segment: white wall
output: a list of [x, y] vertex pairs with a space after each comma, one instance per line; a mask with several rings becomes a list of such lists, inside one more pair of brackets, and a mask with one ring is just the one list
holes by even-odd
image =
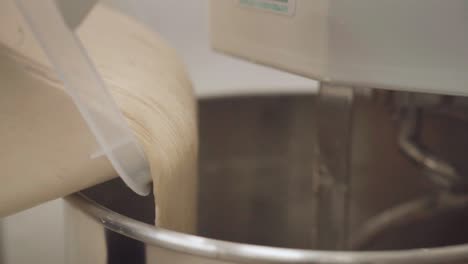
[[289, 91], [312, 92], [316, 91], [317, 84], [315, 81], [277, 70], [230, 57], [213, 52], [210, 47], [209, 24], [209, 0], [139, 0], [136, 6], [134, 1], [122, 0], [103, 0], [120, 9], [132, 14], [142, 20], [152, 29], [158, 32], [164, 37], [178, 50], [186, 64], [195, 86], [197, 93], [202, 96], [207, 95], [231, 93], [249, 93], [253, 91], [257, 93], [265, 93], [279, 91]]
[[38, 263], [61, 264], [64, 262], [64, 253], [63, 232], [64, 230], [62, 200], [56, 200], [16, 214], [3, 219], [2, 221], [3, 235], [3, 247], [0, 252], [4, 256], [0, 256], [0, 263], [11, 264], [21, 264]]

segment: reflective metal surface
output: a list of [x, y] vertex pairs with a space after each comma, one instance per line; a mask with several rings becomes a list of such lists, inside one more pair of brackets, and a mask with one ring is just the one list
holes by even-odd
[[[158, 248], [161, 254], [173, 254], [174, 258], [165, 263], [198, 263], [191, 261], [192, 255], [206, 260], [202, 263], [235, 263], [357, 263], [461, 263], [468, 260], [468, 245], [434, 249], [422, 249], [395, 251], [356, 252], [303, 250], [269, 247], [227, 242], [179, 233], [161, 229], [157, 229], [152, 226], [115, 213], [100, 206], [82, 196], [76, 194], [67, 198], [71, 205], [87, 214], [95, 220], [100, 222], [107, 228], [118, 233], [146, 243], [150, 246]], [[156, 256], [155, 263], [160, 263]], [[183, 258], [187, 262], [179, 262]], [[221, 262], [207, 262], [217, 260]]]
[[[398, 144], [399, 123], [392, 108], [392, 93], [363, 93], [358, 91], [354, 96], [349, 139], [349, 208], [344, 225], [349, 234], [348, 246], [357, 251], [320, 251], [320, 219], [326, 217], [318, 209], [317, 191], [320, 185], [315, 174], [318, 160], [315, 156], [316, 139], [327, 135], [316, 136], [323, 123], [317, 119], [316, 111], [323, 111], [312, 96], [272, 96], [224, 98], [204, 100], [200, 102], [200, 146], [199, 221], [198, 236], [187, 235], [153, 227], [153, 208], [152, 197], [143, 198], [133, 194], [119, 181], [108, 182], [67, 198], [67, 261], [71, 263], [306, 263], [468, 263], [468, 232], [468, 200], [465, 196], [439, 192], [416, 164], [400, 152]], [[421, 141], [438, 155], [453, 162], [462, 174], [466, 167], [464, 155], [468, 145], [468, 124], [430, 112], [423, 115]], [[346, 131], [336, 131], [329, 134], [329, 143], [337, 135], [346, 135]], [[327, 114], [319, 118], [337, 119]], [[348, 126], [341, 123], [343, 130]]]
[[316, 101], [315, 117], [317, 134], [315, 147], [316, 151], [314, 156], [316, 159], [314, 177], [316, 189], [318, 194], [316, 198], [318, 205], [316, 211], [319, 217], [316, 224], [318, 232], [316, 239], [316, 248], [328, 250], [342, 250], [347, 249], [349, 215], [350, 205], [350, 172], [351, 148], [352, 118], [354, 98], [354, 93], [353, 88], [322, 83]]
[[409, 106], [404, 108], [399, 116], [400, 124], [400, 131], [398, 139], [398, 143], [403, 153], [420, 165], [431, 180], [437, 185], [444, 189], [455, 190], [462, 182], [462, 178], [452, 164], [434, 155], [428, 150], [421, 146], [417, 141], [419, 137], [420, 128], [418, 124], [421, 118], [421, 111], [414, 106]]

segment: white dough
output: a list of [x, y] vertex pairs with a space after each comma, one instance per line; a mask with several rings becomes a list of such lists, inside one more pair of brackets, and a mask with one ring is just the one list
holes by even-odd
[[[184, 68], [173, 49], [155, 34], [123, 15], [104, 6], [97, 5], [91, 12], [78, 31], [80, 37], [115, 100], [144, 149], [151, 167], [158, 210], [156, 222], [159, 226], [178, 231], [193, 233], [196, 225], [197, 155], [196, 103], [190, 82]], [[61, 88], [44, 56], [20, 17], [11, 12], [15, 8], [8, 4], [9, 0], [0, 0], [0, 4], [7, 15], [0, 18], [1, 26], [8, 22], [9, 27], [16, 27], [16, 31], [4, 31], [0, 25], [0, 76], [1, 85], [0, 96], [0, 169], [0, 216], [8, 214], [82, 189], [112, 178], [115, 173], [106, 158], [90, 159], [90, 155], [98, 149], [94, 139], [71, 101]], [[19, 33], [23, 42], [15, 43]]]

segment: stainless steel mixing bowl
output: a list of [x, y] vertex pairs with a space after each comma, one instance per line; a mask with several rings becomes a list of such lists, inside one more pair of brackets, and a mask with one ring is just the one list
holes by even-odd
[[[67, 263], [330, 263], [468, 263], [468, 221], [468, 200], [466, 196], [438, 192], [418, 166], [402, 155], [398, 147], [398, 123], [388, 101], [394, 94], [385, 92], [383, 96], [364, 94], [355, 97], [352, 109], [349, 156], [349, 212], [346, 216], [347, 244], [340, 251], [327, 249], [320, 243], [321, 231], [317, 224], [324, 215], [317, 207], [317, 192], [321, 186], [313, 176], [318, 166], [314, 151], [317, 122], [315, 97], [310, 95], [254, 96], [204, 99], [200, 101], [199, 117], [200, 127], [199, 211], [197, 236], [152, 227], [154, 212], [152, 197], [140, 197], [132, 193], [117, 179], [67, 197], [66, 220]], [[463, 122], [437, 114], [426, 114], [424, 118], [424, 143], [441, 156], [446, 157], [463, 169], [466, 165], [462, 154], [468, 146], [468, 126]]]

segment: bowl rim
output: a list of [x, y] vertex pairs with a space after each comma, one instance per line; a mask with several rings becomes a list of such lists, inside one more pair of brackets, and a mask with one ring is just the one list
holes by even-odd
[[337, 264], [360, 263], [410, 263], [414, 264], [423, 263], [440, 263], [468, 261], [468, 244], [450, 246], [427, 249], [392, 250], [386, 251], [337, 251], [294, 249], [246, 244], [224, 241], [186, 234], [156, 227], [124, 216], [100, 205], [82, 193], [75, 193], [65, 198], [69, 205], [84, 213], [98, 223], [110, 230], [123, 235], [146, 243], [152, 246], [177, 252], [188, 255], [193, 255], [206, 258], [241, 263], [316, 263]]

